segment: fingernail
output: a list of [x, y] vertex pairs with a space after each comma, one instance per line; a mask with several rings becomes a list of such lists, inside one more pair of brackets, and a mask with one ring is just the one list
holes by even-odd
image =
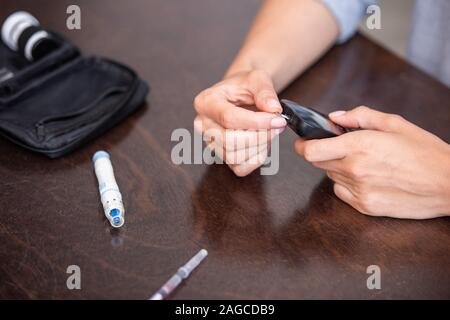
[[284, 128], [287, 124], [286, 120], [284, 118], [280, 117], [276, 117], [271, 120], [271, 124], [272, 128]]
[[282, 109], [282, 108], [279, 102], [277, 102], [279, 101], [275, 99], [271, 99], [267, 101], [267, 106], [275, 111], [280, 111], [281, 113]]
[[334, 118], [342, 116], [347, 113], [345, 112], [347, 111], [336, 111], [331, 113], [330, 112], [329, 117], [336, 117]]

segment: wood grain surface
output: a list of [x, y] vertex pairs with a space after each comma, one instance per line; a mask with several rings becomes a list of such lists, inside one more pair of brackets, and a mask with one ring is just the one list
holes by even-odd
[[[151, 85], [152, 91], [145, 106], [120, 125], [68, 156], [53, 160], [26, 151], [0, 138], [0, 298], [101, 299], [147, 299], [184, 263], [202, 247], [209, 251], [209, 257], [171, 297], [175, 299], [208, 299], [413, 298], [450, 298], [450, 220], [445, 218], [428, 221], [406, 221], [363, 216], [333, 195], [331, 183], [324, 174], [299, 158], [293, 151], [294, 133], [289, 130], [280, 138], [280, 166], [278, 174], [264, 177], [257, 172], [245, 178], [237, 178], [223, 165], [173, 165], [170, 155], [175, 142], [170, 140], [173, 129], [186, 128], [192, 133], [194, 114], [191, 102], [198, 92], [219, 80], [239, 47], [260, 3], [256, 0], [234, 1], [207, 0], [53, 1], [0, 0], [0, 20], [16, 9], [25, 9], [36, 15], [44, 26], [64, 34], [87, 54], [103, 55], [130, 65]], [[313, 107], [323, 112], [365, 104], [387, 112], [397, 113], [450, 142], [449, 89], [367, 39], [359, 35], [346, 44], [335, 48], [280, 95]], [[98, 148], [110, 151], [127, 212], [125, 226], [119, 231], [111, 230], [102, 212], [91, 156]], [[66, 9], [69, 4], [78, 4], [82, 11], [82, 30], [69, 31], [65, 26]], [[68, 265], [78, 265], [81, 269], [81, 290], [68, 290], [66, 285]], [[381, 266], [382, 290], [367, 290], [368, 265]]]

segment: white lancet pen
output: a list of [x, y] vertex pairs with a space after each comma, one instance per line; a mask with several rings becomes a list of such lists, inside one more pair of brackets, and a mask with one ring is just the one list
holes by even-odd
[[148, 300], [162, 300], [166, 298], [170, 293], [176, 289], [183, 280], [187, 279], [192, 271], [205, 259], [208, 254], [207, 250], [202, 249], [182, 267], [178, 269], [178, 270], [159, 290]]
[[122, 200], [122, 196], [120, 192], [114, 176], [114, 171], [110, 159], [110, 155], [104, 151], [98, 151], [93, 155], [93, 160], [95, 171], [98, 181], [101, 200], [104, 210], [105, 216], [113, 227], [118, 228], [124, 224], [124, 215], [125, 211]]

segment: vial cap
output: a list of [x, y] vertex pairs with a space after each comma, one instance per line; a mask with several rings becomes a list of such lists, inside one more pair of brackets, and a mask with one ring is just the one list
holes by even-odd
[[17, 11], [12, 14], [7, 18], [3, 24], [1, 32], [2, 39], [5, 44], [10, 48], [17, 51], [17, 41], [20, 35], [17, 33], [21, 33], [26, 27], [31, 26], [38, 26], [39, 22], [36, 18], [27, 12], [23, 11]]
[[106, 158], [110, 159], [110, 156], [106, 151], [100, 150], [96, 152], [95, 153], [92, 158], [92, 160], [95, 164], [95, 161], [101, 158]]

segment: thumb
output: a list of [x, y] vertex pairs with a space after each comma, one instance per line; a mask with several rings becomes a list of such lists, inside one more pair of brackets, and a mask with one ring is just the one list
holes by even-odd
[[280, 103], [276, 92], [274, 88], [272, 80], [268, 74], [262, 71], [254, 71], [250, 76], [250, 90], [254, 97], [254, 102], [256, 107], [260, 110], [265, 112], [276, 113], [282, 113], [282, 108]]
[[337, 111], [329, 114], [329, 118], [335, 123], [347, 128], [357, 128], [373, 130], [393, 132], [398, 131], [405, 121], [403, 118], [397, 115], [380, 112], [364, 106], [360, 106], [350, 111]]

